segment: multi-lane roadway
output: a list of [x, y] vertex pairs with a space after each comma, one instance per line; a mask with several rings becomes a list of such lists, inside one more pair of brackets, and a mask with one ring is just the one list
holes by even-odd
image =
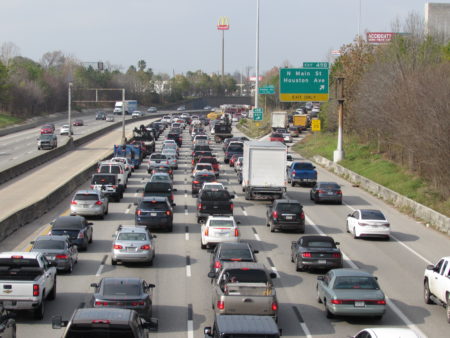
[[[309, 189], [304, 187], [288, 187], [288, 196], [303, 203], [307, 221], [306, 234], [322, 233], [333, 236], [345, 254], [345, 266], [363, 269], [376, 275], [383, 290], [389, 298], [387, 312], [381, 321], [349, 318], [326, 319], [323, 305], [317, 303], [315, 289], [317, 273], [297, 272], [290, 260], [290, 243], [300, 235], [291, 233], [271, 233], [265, 224], [265, 213], [268, 202], [245, 200], [233, 169], [223, 164], [219, 180], [236, 193], [235, 216], [240, 221], [241, 239], [249, 242], [259, 251], [258, 260], [279, 274], [279, 278], [275, 279], [280, 305], [279, 324], [283, 331], [283, 336], [346, 337], [365, 327], [381, 327], [388, 326], [409, 327], [427, 337], [444, 337], [448, 330], [444, 308], [424, 304], [422, 294], [423, 271], [426, 265], [448, 254], [449, 241], [448, 237], [425, 227], [369, 194], [320, 168], [318, 174], [320, 181], [335, 181], [342, 185], [344, 205], [313, 204], [309, 199]], [[185, 130], [179, 168], [175, 172], [176, 202], [173, 233], [157, 233], [156, 258], [153, 267], [137, 265], [110, 265], [111, 236], [119, 224], [134, 224], [134, 201], [148, 176], [145, 166], [134, 172], [121, 203], [110, 203], [109, 213], [104, 220], [94, 220], [94, 240], [87, 252], [80, 253], [80, 259], [72, 274], [58, 276], [57, 299], [48, 303], [44, 320], [35, 321], [23, 313], [17, 319], [19, 337], [59, 337], [63, 332], [51, 329], [51, 317], [57, 313], [68, 319], [75, 308], [87, 303], [93, 290], [88, 286], [106, 276], [139, 276], [156, 285], [153, 295], [155, 316], [159, 319], [159, 331], [150, 335], [157, 337], [203, 337], [203, 327], [212, 325], [214, 316], [211, 307], [211, 285], [207, 275], [210, 255], [200, 248], [200, 229], [195, 216], [196, 204], [190, 193], [190, 138]], [[356, 208], [373, 208], [382, 210], [391, 223], [392, 237], [391, 241], [367, 240], [356, 240], [345, 231], [345, 216]], [[17, 232], [9, 239], [0, 244], [0, 250], [26, 250], [34, 237], [48, 231], [48, 222], [57, 215], [68, 213], [69, 201], [68, 197], [43, 217]], [[107, 142], [114, 142], [114, 137], [106, 135], [73, 152], [71, 160], [82, 166], [95, 159]], [[55, 180], [54, 176], [41, 175], [38, 182], [44, 186]], [[32, 172], [21, 179], [16, 179], [14, 184], [24, 184], [36, 174]], [[212, 144], [219, 158], [224, 157], [220, 145]], [[89, 182], [85, 182], [79, 189], [88, 187]]]

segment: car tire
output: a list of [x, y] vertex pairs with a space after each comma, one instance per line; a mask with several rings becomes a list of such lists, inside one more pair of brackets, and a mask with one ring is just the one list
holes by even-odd
[[44, 300], [42, 300], [38, 307], [34, 309], [33, 314], [34, 319], [41, 320], [44, 318], [45, 309]]
[[450, 325], [450, 294], [447, 294], [446, 305], [446, 313], [447, 321]]
[[107, 207], [107, 209], [105, 211], [104, 215], [108, 215], [109, 211], [109, 207]]
[[348, 222], [346, 222], [346, 232], [349, 233], [350, 233], [349, 226], [348, 227]]
[[310, 200], [313, 201], [314, 200], [313, 197], [312, 193], [310, 193]]
[[104, 218], [104, 214], [105, 216], [104, 212], [103, 214], [99, 216], [99, 219], [103, 220]]
[[354, 239], [358, 239], [359, 238], [356, 233], [356, 229], [354, 227], [353, 229], [353, 237]]
[[207, 245], [204, 245], [202, 241], [201, 242], [201, 248], [202, 250], [207, 249]]
[[319, 304], [323, 303], [322, 302], [321, 297], [320, 299], [318, 287], [316, 287], [316, 299]]
[[431, 293], [429, 289], [429, 284], [427, 279], [424, 283], [424, 300], [425, 304], [433, 304], [433, 302], [431, 298]]
[[294, 259], [292, 253], [291, 254], [291, 258], [290, 259], [292, 263], [294, 263]]
[[173, 232], [173, 224], [174, 223], [170, 224], [167, 228], [167, 232]]
[[111, 258], [111, 265], [115, 266], [116, 264], [117, 266], [117, 260], [115, 260]]
[[66, 271], [66, 273], [71, 274], [73, 271], [73, 267], [74, 263], [72, 260], [69, 267]]
[[334, 316], [332, 312], [328, 309], [326, 304], [326, 300], [325, 298], [323, 302], [325, 306], [326, 316], [326, 317], [330, 319], [333, 318], [334, 318]]
[[299, 272], [303, 272], [305, 270], [304, 267], [305, 266], [299, 265], [298, 259], [297, 257], [295, 261], [296, 267], [296, 271]]
[[273, 233], [275, 232], [275, 227], [272, 225], [270, 225], [270, 232]]
[[295, 182], [293, 180], [291, 183], [291, 187], [295, 187]]
[[47, 298], [49, 300], [54, 300], [56, 298], [57, 286], [57, 280], [55, 275], [54, 283], [53, 287]]
[[153, 266], [154, 257], [153, 256], [151, 260], [147, 262], [147, 266]]
[[[93, 239], [93, 233], [92, 233], [90, 238], [88, 242], [88, 243], [92, 243]], [[86, 244], [86, 248], [87, 250], [87, 246]]]

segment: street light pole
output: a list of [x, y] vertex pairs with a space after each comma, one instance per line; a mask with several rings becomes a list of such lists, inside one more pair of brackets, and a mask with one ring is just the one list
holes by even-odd
[[333, 162], [338, 162], [344, 159], [345, 154], [343, 148], [343, 127], [344, 111], [344, 107], [343, 109], [345, 99], [344, 98], [344, 78], [338, 76], [336, 86], [336, 97], [338, 101], [338, 139], [337, 148], [333, 154]]
[[255, 108], [258, 108], [259, 90], [259, 6], [260, 2], [261, 1], [257, 0], [257, 6], [256, 10], [257, 14], [256, 23], [256, 73], [255, 92]]
[[224, 81], [224, 50], [225, 46], [224, 41], [224, 32], [226, 31], [222, 30], [222, 66], [221, 71], [222, 81]]
[[122, 89], [122, 141], [122, 145], [124, 145], [126, 144], [125, 131], [125, 89]]
[[68, 89], [68, 120], [69, 130], [68, 134], [69, 138], [72, 138], [72, 131], [71, 114], [71, 96], [72, 82], [69, 82]]

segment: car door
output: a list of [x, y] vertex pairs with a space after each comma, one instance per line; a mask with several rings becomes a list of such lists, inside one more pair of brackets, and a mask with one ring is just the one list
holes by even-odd
[[38, 258], [44, 268], [44, 287], [46, 291], [46, 295], [43, 295], [42, 299], [43, 301], [50, 292], [53, 287], [54, 281], [54, 273], [52, 273], [52, 270], [49, 263], [45, 257], [43, 256], [42, 256]]
[[448, 277], [447, 278], [448, 272], [447, 272], [450, 267], [450, 263], [446, 260], [445, 259], [439, 272], [440, 273], [436, 275], [437, 277], [436, 283], [437, 289], [437, 294], [436, 296], [442, 301], [446, 301], [446, 299], [447, 295], [446, 294], [448, 290], [446, 289]]
[[329, 298], [328, 294], [330, 293], [327, 290], [329, 286], [330, 280], [330, 273], [327, 273], [324, 277], [322, 281], [318, 281], [318, 287], [317, 291], [318, 293], [318, 297], [322, 300], [325, 298]]
[[108, 198], [102, 193], [104, 192], [100, 192], [99, 197], [100, 197], [100, 201], [104, 204], [102, 204], [103, 206], [103, 210], [105, 214], [108, 209]]
[[356, 211], [351, 214], [351, 217], [348, 217], [349, 232], [354, 233], [354, 228], [355, 230], [355, 232], [358, 226], [358, 222], [360, 215], [359, 211]]
[[444, 264], [445, 259], [441, 259], [435, 266], [432, 273], [432, 276], [429, 281], [430, 292], [436, 294], [438, 291], [438, 283], [439, 285], [438, 278], [439, 274]]

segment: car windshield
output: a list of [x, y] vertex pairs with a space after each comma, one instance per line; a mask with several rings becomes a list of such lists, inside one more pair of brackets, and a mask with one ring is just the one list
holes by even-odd
[[359, 276], [342, 276], [340, 277], [336, 277], [333, 287], [333, 289], [359, 289], [374, 290], [378, 290], [379, 288], [377, 281], [373, 277]]
[[126, 233], [121, 233], [119, 234], [117, 239], [123, 241], [146, 241], [147, 239], [147, 237], [145, 233], [130, 233], [124, 232]]
[[293, 169], [300, 170], [313, 170], [314, 168], [312, 164], [313, 163], [305, 162], [294, 163]]
[[221, 220], [213, 219], [209, 221], [209, 226], [214, 227], [234, 227], [234, 224], [232, 220]]
[[249, 249], [245, 248], [236, 248], [232, 249], [222, 249], [220, 253], [220, 259], [223, 260], [232, 260], [253, 261], [252, 255]]
[[140, 203], [140, 208], [144, 210], [166, 210], [168, 209], [167, 204], [168, 203], [157, 201], [144, 201]]
[[250, 269], [244, 268], [242, 269], [231, 269], [227, 270], [224, 274], [226, 281], [230, 281], [233, 276], [233, 280], [242, 283], [267, 283], [268, 279], [265, 271], [256, 269]]
[[376, 210], [361, 210], [361, 217], [362, 219], [375, 220], [383, 220], [387, 219], [385, 217], [380, 211]]
[[85, 193], [87, 194], [76, 194], [74, 198], [74, 200], [81, 201], [97, 201], [98, 199], [98, 195], [96, 194], [91, 194]]
[[103, 283], [103, 295], [107, 295], [118, 296], [122, 295], [125, 296], [138, 296], [141, 294], [140, 285], [135, 281], [130, 282], [126, 280], [115, 280], [113, 279]]
[[56, 250], [65, 248], [65, 242], [60, 240], [38, 240], [34, 242], [33, 249], [54, 249]]
[[280, 203], [279, 205], [278, 203], [276, 210], [282, 213], [284, 212], [293, 213], [295, 213], [296, 214], [301, 212], [302, 209], [300, 205], [299, 204], [289, 203]]

